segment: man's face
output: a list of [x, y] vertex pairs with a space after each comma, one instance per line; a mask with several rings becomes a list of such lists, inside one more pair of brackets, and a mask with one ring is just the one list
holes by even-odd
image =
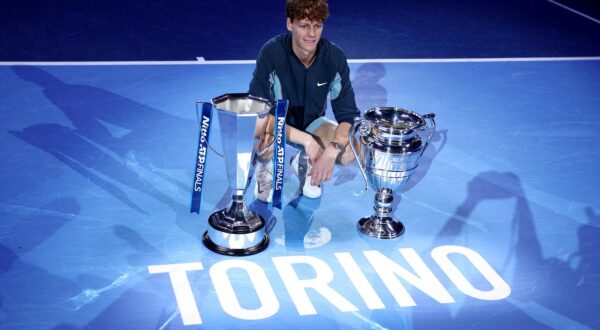
[[312, 21], [308, 19], [296, 19], [293, 21], [289, 18], [287, 18], [287, 28], [292, 34], [292, 43], [295, 49], [307, 54], [311, 54], [315, 52], [323, 30], [323, 21]]

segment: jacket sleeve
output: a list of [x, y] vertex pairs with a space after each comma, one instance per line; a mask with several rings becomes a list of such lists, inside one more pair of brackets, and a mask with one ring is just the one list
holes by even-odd
[[350, 70], [345, 55], [339, 49], [334, 56], [334, 62], [336, 63], [337, 71], [333, 81], [330, 86], [330, 93], [332, 109], [337, 122], [339, 123], [346, 122], [353, 124], [354, 118], [360, 116], [360, 112], [356, 105], [354, 92], [350, 80]]
[[257, 59], [256, 64], [250, 84], [248, 93], [254, 96], [261, 97], [273, 101], [273, 97], [271, 94], [271, 87], [269, 77], [269, 64], [267, 59], [265, 46], [260, 51]]

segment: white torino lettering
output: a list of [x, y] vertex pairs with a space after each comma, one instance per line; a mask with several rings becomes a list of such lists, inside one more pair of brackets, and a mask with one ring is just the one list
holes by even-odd
[[[328, 285], [333, 280], [334, 276], [330, 267], [323, 261], [315, 257], [307, 256], [290, 256], [286, 257], [273, 257], [272, 259], [295, 305], [299, 315], [311, 315], [317, 313], [305, 289], [312, 288], [340, 310], [344, 312], [355, 311], [359, 309]], [[316, 277], [311, 279], [300, 279], [294, 269], [292, 264], [307, 264], [314, 268], [316, 272]]]
[[[255, 320], [267, 318], [278, 312], [279, 308], [279, 303], [270, 283], [263, 269], [258, 265], [252, 262], [244, 260], [226, 260], [213, 265], [210, 269], [209, 273], [215, 287], [216, 293], [222, 307], [227, 314], [240, 319], [251, 320]], [[226, 271], [236, 268], [245, 270], [249, 276], [250, 282], [254, 288], [258, 296], [260, 303], [260, 307], [255, 309], [246, 309], [241, 306], [235, 293], [229, 277]]]
[[165, 273], [169, 274], [171, 282], [179, 309], [182, 319], [184, 325], [194, 325], [203, 324], [200, 315], [187, 275], [187, 271], [203, 270], [202, 264], [198, 262], [195, 263], [190, 263], [163, 265], [148, 266], [148, 270], [150, 274]]
[[[216, 295], [224, 311], [233, 317], [248, 320], [256, 320], [271, 317], [279, 311], [280, 305], [277, 297], [269, 281], [268, 275], [260, 265], [248, 260], [224, 260], [216, 263], [210, 268], [210, 276], [215, 288]], [[358, 311], [357, 307], [329, 285], [334, 281], [334, 273], [326, 262], [313, 256], [280, 256], [271, 259], [291, 298], [299, 315], [313, 315], [317, 312], [307, 292], [310, 288], [342, 312]], [[466, 247], [448, 245], [434, 248], [431, 252], [432, 257], [460, 291], [471, 297], [484, 300], [499, 300], [508, 297], [511, 291], [510, 287], [479, 253]], [[400, 253], [411, 267], [412, 271], [406, 269], [380, 252], [373, 250], [363, 252], [369, 262], [400, 306], [415, 306], [416, 304], [400, 280], [412, 285], [440, 303], [451, 303], [455, 300], [412, 248], [401, 248]], [[147, 266], [150, 274], [168, 273], [184, 325], [192, 325], [203, 324], [187, 275], [188, 271], [203, 270], [202, 263], [191, 263]], [[381, 309], [385, 306], [359, 265], [349, 252], [339, 252], [335, 256], [358, 293], [369, 309]], [[261, 305], [254, 309], [243, 308], [229, 278], [228, 271], [237, 268], [246, 271]], [[484, 291], [475, 288], [448, 257], [449, 253], [464, 255], [492, 286], [491, 290]], [[309, 279], [301, 279], [293, 266], [303, 264], [313, 268], [316, 275]], [[215, 302], [202, 301], [208, 305]]]
[[449, 293], [413, 249], [409, 248], [398, 249], [404, 257], [415, 271], [415, 275], [378, 251], [363, 251], [364, 254], [383, 281], [400, 306], [416, 306], [415, 302], [401, 283], [398, 278], [399, 277], [406, 281], [441, 303], [451, 303], [455, 302]]
[[[507, 298], [511, 293], [510, 287], [481, 255], [475, 251], [465, 247], [448, 245], [434, 248], [431, 252], [433, 258], [456, 286], [461, 291], [465, 294], [474, 298], [485, 300], [499, 300]], [[492, 286], [491, 290], [485, 291], [479, 290], [474, 287], [463, 274], [447, 256], [450, 254], [461, 254], [467, 258]]]
[[336, 257], [353, 284], [369, 309], [381, 309], [386, 307], [369, 282], [357, 263], [352, 257], [350, 253], [345, 252], [343, 253], [335, 253]]

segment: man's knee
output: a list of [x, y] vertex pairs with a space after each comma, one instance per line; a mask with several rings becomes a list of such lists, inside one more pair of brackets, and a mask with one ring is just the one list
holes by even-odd
[[331, 141], [333, 140], [336, 128], [337, 128], [338, 124], [330, 119], [322, 117], [318, 119], [319, 123], [318, 127], [311, 127], [310, 125], [307, 131], [317, 137], [323, 145], [327, 145]]
[[[344, 152], [339, 158], [339, 164], [343, 166], [347, 166], [353, 163], [355, 159], [354, 155], [348, 150], [350, 152]], [[348, 147], [347, 147], [348, 149], [350, 148]]]

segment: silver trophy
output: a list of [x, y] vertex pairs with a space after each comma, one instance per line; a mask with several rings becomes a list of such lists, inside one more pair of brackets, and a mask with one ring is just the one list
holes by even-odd
[[[391, 217], [393, 195], [393, 191], [400, 189], [415, 171], [421, 156], [427, 147], [435, 131], [435, 114], [420, 115], [414, 112], [399, 108], [389, 107], [380, 107], [367, 110], [363, 119], [357, 117], [350, 131], [350, 135], [353, 140], [358, 130], [360, 134], [358, 152], [352, 142], [350, 146], [365, 180], [365, 190], [368, 190], [369, 183], [376, 191], [374, 207], [375, 212], [372, 216], [360, 219], [358, 223], [359, 230], [368, 235], [376, 238], [389, 239], [401, 236], [404, 232], [404, 225]], [[422, 142], [427, 131], [426, 142]]]
[[260, 141], [256, 128], [261, 126], [260, 121], [266, 120], [273, 105], [268, 100], [252, 96], [248, 94], [227, 94], [214, 98], [212, 101], [218, 117], [226, 171], [230, 187], [233, 193], [231, 207], [213, 213], [209, 218], [209, 227], [203, 236], [203, 242], [205, 246], [216, 253], [233, 256], [240, 256], [251, 255], [262, 251], [269, 245], [269, 239], [265, 229], [265, 220], [257, 213], [249, 210], [244, 202], [244, 194], [252, 175]]

